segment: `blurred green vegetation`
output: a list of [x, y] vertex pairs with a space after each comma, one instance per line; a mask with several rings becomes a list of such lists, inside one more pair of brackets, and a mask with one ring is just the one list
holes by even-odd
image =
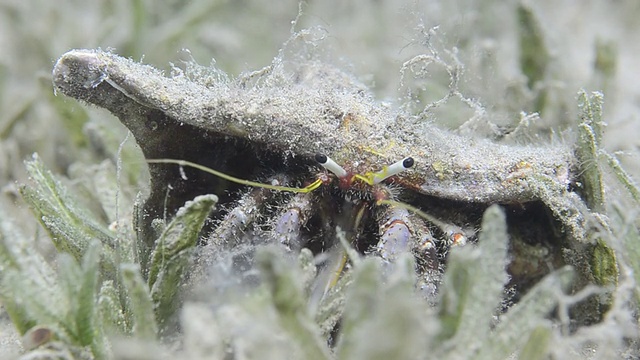
[[[607, 292], [593, 288], [584, 291], [611, 297], [609, 314], [600, 323], [573, 334], [565, 310], [582, 298], [562, 295], [571, 272], [565, 268], [547, 277], [496, 322], [492, 310], [499, 306], [503, 293], [505, 257], [493, 257], [505, 244], [502, 215], [495, 207], [486, 212], [481, 245], [454, 250], [437, 309], [425, 307], [413, 293], [409, 259], [402, 260], [388, 282], [377, 281], [384, 275], [377, 259], [364, 259], [355, 266], [352, 285], [336, 288], [332, 303], [312, 314], [301, 304], [308, 300], [304, 284], [304, 252], [299, 259], [287, 259], [271, 249], [263, 249], [260, 264], [268, 285], [242, 302], [223, 304], [218, 312], [200, 304], [188, 304], [182, 318], [176, 317], [180, 280], [188, 267], [200, 226], [217, 199], [205, 196], [185, 205], [185, 211], [161, 230], [161, 243], [148, 255], [151, 264], [140, 264], [130, 218], [149, 178], [140, 153], [126, 129], [110, 114], [53, 94], [50, 75], [54, 60], [71, 48], [104, 48], [158, 66], [194, 59], [203, 64], [213, 62], [232, 76], [268, 65], [291, 34], [292, 22], [298, 12], [298, 2], [224, 1], [86, 1], [3, 0], [0, 9], [0, 299], [18, 334], [3, 326], [2, 345], [7, 356], [19, 356], [21, 335], [24, 348], [44, 358], [123, 358], [132, 347], [121, 339], [127, 336], [168, 352], [177, 322], [185, 330], [184, 348], [178, 355], [193, 359], [225, 354], [230, 343], [250, 356], [260, 354], [326, 358], [330, 352], [320, 337], [328, 334], [322, 325], [344, 311], [345, 336], [335, 345], [340, 358], [400, 356], [414, 358], [432, 354], [445, 358], [498, 358], [514, 353], [531, 359], [542, 353], [563, 355], [592, 346], [600, 357], [634, 355], [633, 326], [640, 281], [639, 205], [637, 135], [637, 68], [627, 66], [638, 36], [640, 7], [631, 0], [576, 9], [574, 3], [545, 1], [526, 7], [515, 1], [462, 1], [425, 3], [364, 0], [330, 5], [319, 1], [306, 4], [296, 29], [321, 26], [326, 37], [318, 48], [308, 50], [326, 61], [353, 71], [382, 98], [416, 112], [450, 93], [453, 73], [460, 96], [449, 98], [431, 112], [434, 121], [463, 133], [501, 138], [533, 110], [543, 115], [529, 126], [534, 140], [581, 141], [578, 156], [586, 173], [584, 187], [590, 207], [601, 220], [592, 230], [597, 243], [591, 262], [598, 285], [608, 286]], [[425, 51], [425, 39], [430, 39], [426, 52], [433, 60], [400, 75], [403, 62]], [[605, 91], [606, 99], [582, 92], [577, 109], [575, 96], [582, 87]], [[552, 325], [545, 315], [557, 305], [559, 322]], [[567, 15], [570, 27], [553, 16], [554, 11]], [[206, 320], [214, 319], [217, 325], [205, 329]], [[583, 122], [577, 130], [571, 130], [580, 116]], [[289, 274], [287, 265], [303, 270]], [[148, 278], [140, 268], [151, 268]]]

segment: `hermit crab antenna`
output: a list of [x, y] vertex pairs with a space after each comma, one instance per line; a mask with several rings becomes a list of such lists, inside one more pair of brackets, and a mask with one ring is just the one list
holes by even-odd
[[384, 168], [379, 172], [372, 174], [372, 180], [373, 184], [377, 184], [390, 177], [398, 174], [407, 169], [411, 168], [414, 164], [414, 159], [411, 157], [407, 157], [403, 159], [394, 163], [389, 166]]
[[[244, 185], [278, 191], [284, 191], [298, 193], [308, 193], [315, 190], [323, 184], [322, 180], [318, 179], [312, 183], [302, 188], [297, 188], [256, 182], [248, 180], [237, 178], [219, 171], [207, 167], [202, 165], [184, 160], [168, 159], [148, 159], [146, 163], [155, 164], [173, 164], [181, 166], [179, 167], [186, 166], [191, 167], [237, 184]], [[184, 174], [180, 168], [183, 178]]]
[[347, 171], [326, 155], [319, 153], [315, 154], [315, 160], [326, 169], [331, 172], [335, 174], [339, 178], [343, 178], [348, 175]]

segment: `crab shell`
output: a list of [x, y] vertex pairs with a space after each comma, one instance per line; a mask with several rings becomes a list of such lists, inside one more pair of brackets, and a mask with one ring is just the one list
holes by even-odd
[[[402, 192], [400, 199], [429, 213], [447, 225], [475, 230], [483, 210], [490, 204], [499, 203], [506, 207], [514, 241], [551, 248], [544, 259], [537, 259], [521, 274], [511, 273], [516, 285], [538, 278], [566, 262], [558, 248], [563, 236], [580, 244], [585, 238], [586, 207], [578, 195], [568, 190], [574, 179], [574, 155], [570, 146], [559, 144], [539, 147], [502, 145], [488, 140], [462, 137], [438, 128], [422, 117], [410, 115], [380, 103], [350, 76], [321, 64], [276, 62], [257, 78], [251, 75], [232, 80], [202, 76], [191, 78], [183, 72], [168, 78], [154, 68], [100, 50], [73, 50], [62, 56], [53, 69], [54, 87], [64, 94], [108, 109], [130, 129], [147, 159], [178, 159], [191, 161], [241, 178], [266, 181], [269, 176], [284, 177], [290, 186], [303, 186], [322, 172], [314, 160], [314, 154], [322, 151], [350, 172], [361, 174], [377, 170], [407, 156], [415, 158], [414, 167], [390, 180], [392, 191]], [[226, 211], [219, 214], [222, 225], [213, 229], [214, 237], [240, 231], [242, 219], [252, 212], [253, 222], [268, 215], [276, 232], [288, 236], [304, 228], [321, 229], [323, 225], [307, 225], [318, 202], [307, 196], [294, 196], [277, 211], [263, 212], [257, 209], [270, 203], [265, 197], [281, 196], [245, 189], [211, 175], [185, 168], [187, 181], [172, 165], [152, 164], [149, 169], [151, 174], [151, 192], [138, 223], [140, 235], [151, 247], [155, 239], [150, 222], [164, 213], [170, 214], [198, 194], [215, 193]], [[430, 249], [428, 225], [401, 211], [381, 209], [376, 215], [378, 238], [372, 244], [380, 247], [379, 253], [391, 257], [411, 233], [417, 246]], [[358, 215], [358, 206], [369, 206], [342, 200], [350, 194], [324, 189], [324, 202], [341, 202], [339, 212], [352, 205], [351, 220]], [[368, 201], [368, 190], [355, 189], [356, 196]], [[329, 213], [335, 208], [325, 204], [319, 207]], [[337, 223], [335, 214], [328, 217]], [[291, 239], [284, 239], [292, 248]]]

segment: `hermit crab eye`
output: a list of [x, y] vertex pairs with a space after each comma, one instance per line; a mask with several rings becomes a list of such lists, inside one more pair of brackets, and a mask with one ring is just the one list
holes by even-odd
[[411, 157], [406, 157], [406, 158], [402, 160], [402, 164], [405, 170], [406, 169], [411, 168], [414, 164], [414, 159]]
[[330, 158], [324, 154], [318, 153], [315, 156], [315, 160], [326, 169], [331, 172], [335, 174], [339, 178], [343, 178], [347, 176], [347, 171]]
[[407, 169], [412, 167], [414, 164], [414, 159], [411, 157], [407, 157], [402, 160], [396, 162], [377, 173], [373, 174], [373, 183], [377, 184], [390, 177], [398, 174]]

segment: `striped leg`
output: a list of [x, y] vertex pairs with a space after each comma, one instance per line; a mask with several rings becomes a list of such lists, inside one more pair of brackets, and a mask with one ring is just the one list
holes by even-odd
[[402, 253], [410, 253], [413, 247], [413, 235], [409, 225], [409, 212], [405, 209], [391, 206], [387, 206], [380, 217], [379, 222], [379, 229], [380, 239], [376, 247], [376, 251], [384, 260], [392, 262]]
[[313, 195], [309, 193], [297, 194], [287, 203], [283, 212], [276, 216], [272, 230], [273, 235], [277, 242], [281, 243], [291, 250], [298, 251], [305, 245], [302, 236], [301, 229], [306, 224], [310, 217], [312, 212], [313, 199]]
[[[243, 238], [248, 227], [252, 224], [257, 221], [265, 205], [274, 201], [276, 197], [281, 196], [278, 192], [262, 188], [255, 188], [246, 194], [239, 200], [234, 208], [225, 215], [216, 228], [209, 236], [206, 247], [223, 248], [231, 249], [243, 242]], [[278, 185], [284, 182], [284, 177], [275, 177], [270, 179], [269, 183], [273, 185]]]

